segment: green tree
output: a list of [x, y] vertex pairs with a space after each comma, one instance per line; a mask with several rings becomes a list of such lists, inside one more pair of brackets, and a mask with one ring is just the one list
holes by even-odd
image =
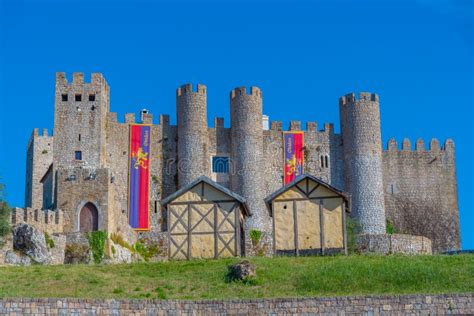
[[10, 225], [10, 218], [11, 210], [7, 203], [4, 199], [4, 185], [0, 183], [0, 237], [5, 236], [11, 232]]

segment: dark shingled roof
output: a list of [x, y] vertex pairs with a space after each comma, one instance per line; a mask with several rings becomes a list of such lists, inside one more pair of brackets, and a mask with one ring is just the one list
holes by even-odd
[[202, 182], [203, 182], [228, 195], [241, 203], [242, 203], [245, 212], [247, 216], [252, 216], [252, 214], [248, 208], [246, 201], [246, 199], [236, 193], [214, 181], [205, 176], [201, 176], [195, 180], [187, 185], [181, 188], [161, 201], [161, 205], [165, 207], [171, 202], [186, 192], [190, 190]]
[[350, 200], [350, 196], [346, 193], [334, 187], [320, 179], [312, 175], [308, 174], [304, 174], [294, 179], [292, 182], [285, 185], [279, 189], [275, 191], [264, 199], [265, 203], [270, 211], [270, 216], [272, 216], [272, 212], [271, 205], [272, 201], [278, 196], [290, 189], [294, 186], [299, 182], [305, 179], [309, 179], [323, 186], [339, 195], [345, 199], [349, 204]]

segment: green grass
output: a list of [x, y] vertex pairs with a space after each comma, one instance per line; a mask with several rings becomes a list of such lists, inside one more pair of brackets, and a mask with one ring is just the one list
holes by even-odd
[[257, 278], [253, 283], [226, 282], [227, 266], [240, 260], [239, 259], [207, 260], [158, 263], [143, 263], [128, 265], [80, 265], [13, 267], [0, 267], [0, 297], [66, 297], [89, 298], [147, 298], [170, 299], [219, 299], [242, 298], [321, 296], [380, 294], [449, 293], [474, 292], [474, 255], [443, 256], [361, 256], [254, 258], [250, 259], [257, 267]]

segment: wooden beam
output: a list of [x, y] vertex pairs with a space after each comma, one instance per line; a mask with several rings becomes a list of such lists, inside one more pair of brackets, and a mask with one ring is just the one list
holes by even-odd
[[213, 208], [214, 212], [214, 258], [217, 258], [218, 254], [218, 242], [217, 238], [218, 230], [217, 209], [217, 204], [214, 204]]
[[342, 207], [342, 226], [343, 240], [344, 254], [347, 255], [348, 253], [347, 244], [346, 219], [346, 202], [343, 202]]
[[205, 204], [224, 203], [232, 203], [236, 201], [234, 200], [215, 200], [213, 201], [186, 201], [174, 202], [167, 204], [170, 205], [186, 205], [191, 203], [194, 204]]
[[235, 256], [241, 256], [240, 241], [240, 228], [241, 230], [240, 222], [239, 218], [241, 210], [241, 209], [240, 205], [239, 207], [233, 209], [234, 215], [234, 222], [235, 246]]
[[299, 256], [299, 252], [298, 237], [298, 229], [297, 210], [297, 206], [296, 201], [293, 201], [293, 210], [294, 228], [294, 236], [295, 252], [296, 256]]
[[273, 229], [273, 254], [276, 255], [276, 243], [275, 226], [275, 204], [273, 200], [272, 203], [272, 210], [273, 214], [272, 218], [273, 226], [272, 231]]
[[192, 210], [190, 205], [189, 203], [187, 207], [188, 217], [188, 228], [187, 226], [188, 232], [188, 252], [187, 259], [190, 260], [191, 258], [191, 249], [192, 251], [191, 244], [191, 235], [192, 237], [191, 230], [191, 217], [192, 219], [191, 212], [192, 214], [191, 210]]
[[321, 254], [324, 255], [324, 233], [324, 218], [323, 203], [323, 199], [321, 199], [319, 204], [320, 218], [320, 236], [321, 250]]
[[322, 197], [304, 198], [297, 198], [279, 199], [275, 199], [276, 202], [290, 202], [295, 200], [296, 201], [314, 200], [329, 199], [343, 199], [343, 197], [341, 196], [322, 196]]

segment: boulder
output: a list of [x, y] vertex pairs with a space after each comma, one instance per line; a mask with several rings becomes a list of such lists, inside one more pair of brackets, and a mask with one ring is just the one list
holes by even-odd
[[228, 278], [230, 281], [239, 280], [246, 280], [251, 279], [256, 277], [256, 269], [255, 265], [254, 265], [247, 260], [244, 260], [236, 264], [229, 266]]
[[51, 257], [51, 264], [55, 265], [60, 264], [64, 264], [65, 259], [66, 237], [65, 235], [61, 234], [54, 234], [50, 236], [54, 244], [53, 248], [49, 248], [49, 253]]
[[115, 263], [113, 264], [120, 263], [130, 263], [134, 262], [132, 253], [126, 248], [112, 242], [111, 243], [111, 262], [109, 263]]
[[14, 249], [19, 251], [28, 256], [36, 263], [42, 264], [46, 264], [50, 262], [51, 258], [45, 240], [44, 233], [31, 226], [27, 224], [20, 224], [13, 227], [13, 243]]
[[67, 244], [65, 250], [64, 259], [64, 263], [67, 264], [88, 264], [92, 262], [92, 253], [89, 247], [83, 244], [80, 244], [75, 243], [71, 244]]
[[28, 266], [32, 264], [30, 257], [20, 253], [18, 253], [12, 250], [8, 250], [5, 254], [5, 264], [16, 265]]

